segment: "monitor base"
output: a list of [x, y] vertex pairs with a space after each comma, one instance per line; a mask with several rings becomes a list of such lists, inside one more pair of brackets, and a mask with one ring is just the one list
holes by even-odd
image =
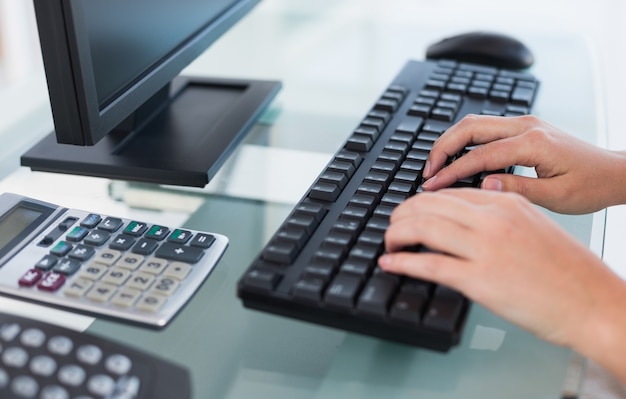
[[280, 89], [280, 82], [274, 81], [179, 77], [173, 81], [169, 88], [169, 103], [142, 125], [132, 131], [109, 134], [94, 146], [79, 146], [57, 143], [55, 133], [49, 134], [21, 157], [21, 164], [33, 170], [110, 178], [114, 179], [185, 186], [203, 187], [210, 181]]

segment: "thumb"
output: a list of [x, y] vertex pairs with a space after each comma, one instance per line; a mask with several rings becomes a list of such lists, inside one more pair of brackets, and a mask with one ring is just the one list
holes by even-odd
[[549, 194], [545, 192], [546, 187], [542, 179], [506, 174], [496, 174], [485, 177], [481, 185], [481, 188], [487, 190], [518, 193], [534, 203], [540, 203], [546, 200], [546, 195]]

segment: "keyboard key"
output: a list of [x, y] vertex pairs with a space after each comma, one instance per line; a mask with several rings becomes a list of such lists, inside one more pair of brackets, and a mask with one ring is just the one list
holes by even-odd
[[361, 281], [358, 277], [351, 275], [342, 273], [337, 275], [328, 286], [324, 299], [327, 304], [346, 309], [351, 309], [354, 305], [358, 293], [361, 287]]
[[268, 290], [273, 290], [276, 286], [280, 280], [280, 274], [271, 271], [261, 270], [254, 269], [248, 272], [244, 278], [244, 282], [247, 286], [252, 287], [257, 289]]
[[382, 318], [386, 316], [388, 307], [395, 292], [395, 285], [392, 280], [383, 278], [373, 278], [368, 281], [360, 296], [357, 307], [360, 311], [377, 316]]
[[311, 278], [305, 278], [299, 279], [294, 286], [292, 292], [295, 298], [299, 299], [320, 302], [325, 285], [325, 281], [321, 279]]
[[421, 320], [421, 316], [424, 310], [428, 297], [414, 292], [401, 292], [395, 299], [390, 312], [391, 318], [397, 321], [408, 323], [414, 325], [418, 325]]
[[465, 300], [462, 295], [445, 287], [439, 286], [436, 290], [433, 298], [424, 317], [424, 325], [430, 328], [450, 332], [454, 330], [459, 321], [459, 318], [465, 305]]

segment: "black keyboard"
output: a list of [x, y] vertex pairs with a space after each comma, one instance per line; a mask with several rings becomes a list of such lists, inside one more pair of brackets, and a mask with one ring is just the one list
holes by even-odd
[[[377, 265], [377, 258], [384, 252], [384, 233], [389, 224], [389, 217], [394, 208], [407, 198], [421, 191], [422, 171], [433, 143], [446, 129], [469, 113], [508, 116], [528, 115], [540, 83], [530, 74], [450, 61], [429, 61], [409, 61], [378, 99], [239, 281], [238, 294], [246, 307], [429, 349], [445, 351], [458, 344], [471, 303], [463, 295], [447, 287], [383, 272]], [[457, 187], [479, 186], [485, 173], [456, 182]]]

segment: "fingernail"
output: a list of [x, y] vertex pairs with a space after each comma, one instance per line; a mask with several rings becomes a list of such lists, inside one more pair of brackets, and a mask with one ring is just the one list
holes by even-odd
[[503, 184], [501, 180], [497, 178], [491, 177], [493, 178], [487, 178], [483, 181], [482, 188], [487, 190], [498, 191], [503, 191]]
[[379, 257], [378, 262], [379, 266], [384, 269], [391, 265], [391, 260], [390, 256], [386, 255], [382, 255], [384, 256]]
[[423, 175], [426, 179], [427, 178], [430, 176], [431, 168], [430, 162], [428, 159], [425, 164], [424, 171], [423, 170]]
[[427, 180], [422, 184], [422, 188], [426, 189], [430, 189], [430, 188], [436, 181], [438, 176], [436, 175]]

